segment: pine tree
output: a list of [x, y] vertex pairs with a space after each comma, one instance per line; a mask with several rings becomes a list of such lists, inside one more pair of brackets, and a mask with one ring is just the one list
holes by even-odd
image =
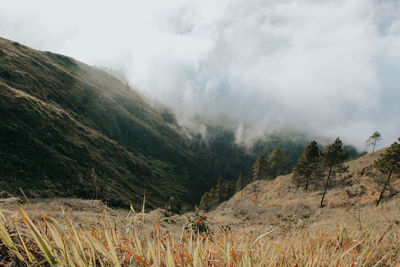
[[269, 154], [268, 159], [272, 169], [272, 177], [273, 179], [276, 178], [280, 167], [285, 161], [285, 156], [283, 152], [281, 151], [279, 147], [277, 147]]
[[236, 182], [235, 188], [235, 192], [239, 192], [241, 190], [247, 185], [247, 181], [246, 177], [242, 171], [239, 175], [239, 176]]
[[[383, 197], [386, 188], [390, 185], [390, 181], [392, 177], [395, 173], [398, 176], [400, 173], [400, 143], [394, 142], [374, 163], [374, 167], [379, 170], [382, 174], [388, 176], [385, 180], [381, 182], [384, 186], [377, 201], [376, 206], [378, 206]], [[400, 137], [398, 140], [400, 141]]]
[[312, 141], [305, 149], [303, 153], [298, 160], [298, 161], [293, 169], [293, 182], [298, 186], [304, 186], [304, 190], [305, 188], [306, 192], [311, 181], [316, 175], [320, 166], [319, 162], [320, 158], [320, 151], [317, 145], [317, 141]]
[[337, 172], [342, 173], [347, 172], [348, 168], [344, 166], [344, 162], [347, 157], [347, 153], [343, 149], [343, 143], [338, 137], [333, 143], [328, 145], [325, 149], [322, 155], [322, 162], [324, 169], [328, 169], [328, 174], [324, 186], [324, 190], [319, 207], [323, 207], [323, 203], [326, 193], [328, 185], [330, 178], [334, 176]]
[[209, 210], [214, 208], [224, 201], [228, 200], [229, 198], [233, 196], [235, 188], [235, 184], [233, 182], [225, 181], [224, 180], [222, 176], [218, 177], [216, 186], [212, 188], [208, 192], [204, 193], [201, 199], [200, 204], [200, 208], [205, 210]]
[[366, 142], [367, 146], [371, 146], [373, 147], [372, 152], [372, 154], [375, 150], [377, 142], [378, 142], [383, 139], [382, 138], [381, 135], [379, 131], [374, 132], [369, 138], [368, 138]]
[[224, 188], [224, 180], [222, 176], [219, 176], [218, 180], [217, 181], [216, 188], [217, 192], [218, 202], [221, 203], [223, 198]]
[[254, 180], [258, 180], [265, 179], [266, 177], [268, 168], [267, 167], [268, 162], [265, 159], [263, 154], [261, 154], [258, 158], [253, 166], [253, 176]]

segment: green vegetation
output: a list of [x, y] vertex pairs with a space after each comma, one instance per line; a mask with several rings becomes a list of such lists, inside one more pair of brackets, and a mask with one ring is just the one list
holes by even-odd
[[2, 189], [15, 194], [20, 185], [30, 197], [71, 196], [85, 198], [99, 198], [106, 201], [111, 205], [126, 206], [141, 199], [146, 192], [148, 196], [148, 204], [149, 208], [163, 205], [173, 194], [180, 201], [186, 200], [188, 195], [186, 184], [199, 182], [198, 176], [192, 176], [190, 171], [198, 169], [192, 153], [187, 147], [186, 140], [167, 125], [158, 112], [147, 105], [140, 95], [133, 91], [127, 91], [125, 85], [111, 75], [64, 56], [30, 49], [22, 45], [16, 46], [4, 39], [0, 39], [1, 46], [0, 67], [2, 74], [0, 80], [0, 140], [0, 176]]
[[382, 137], [379, 131], [374, 132], [369, 138], [368, 138], [366, 142], [367, 146], [372, 146], [372, 154], [375, 151], [376, 145], [381, 139], [382, 141]]
[[283, 164], [285, 161], [285, 154], [281, 151], [279, 147], [276, 147], [268, 156], [268, 162], [271, 167], [272, 175], [272, 179], [275, 179], [277, 176], [280, 170], [280, 168]]
[[279, 147], [276, 147], [268, 156], [266, 160], [263, 154], [259, 155], [259, 156], [254, 164], [252, 169], [253, 171], [253, 179], [256, 180], [261, 180], [269, 178], [271, 179], [275, 179], [279, 173], [281, 167], [285, 161], [285, 154], [281, 151]]
[[174, 114], [168, 111], [165, 111], [161, 113], [161, 116], [164, 121], [171, 124], [176, 124], [176, 120], [174, 115], [172, 115]]
[[[391, 178], [394, 176], [399, 176], [400, 172], [400, 145], [398, 142], [394, 142], [393, 144], [380, 155], [379, 159], [375, 161], [374, 166], [381, 174], [378, 176], [382, 179], [376, 179], [378, 183], [383, 185], [382, 190], [376, 203], [376, 206], [378, 206], [382, 199], [386, 189], [390, 186]], [[383, 180], [380, 175], [387, 176]], [[400, 137], [398, 140], [400, 141]]]
[[[266, 156], [270, 154], [274, 149], [278, 147], [285, 155], [285, 161], [280, 168], [280, 174], [284, 175], [291, 173], [293, 168], [301, 154], [303, 153], [304, 149], [310, 141], [307, 137], [300, 133], [293, 131], [283, 130], [277, 133], [272, 134], [265, 139], [257, 141], [252, 148], [252, 152], [256, 155], [264, 154]], [[254, 163], [254, 159], [252, 163]]]
[[226, 181], [220, 176], [218, 179], [216, 186], [209, 191], [205, 193], [204, 194], [201, 199], [200, 203], [199, 208], [207, 211], [215, 208], [224, 201], [225, 201], [231, 198], [235, 191], [235, 186], [233, 182]]
[[249, 183], [249, 180], [243, 172], [242, 171], [239, 175], [239, 176], [236, 182], [235, 188], [235, 192], [239, 192], [241, 190]]
[[347, 157], [347, 153], [343, 149], [343, 145], [342, 141], [337, 137], [336, 140], [325, 148], [322, 155], [322, 165], [323, 169], [327, 169], [328, 171], [324, 185], [324, 189], [320, 204], [320, 207], [323, 207], [323, 203], [327, 190], [328, 184], [331, 178], [335, 176], [336, 173], [345, 173], [348, 168], [343, 165]]
[[309, 186], [314, 180], [318, 178], [319, 171], [320, 165], [320, 151], [317, 145], [317, 141], [312, 141], [306, 148], [293, 169], [293, 181], [298, 187], [303, 186], [306, 192]]
[[265, 158], [263, 154], [260, 154], [253, 166], [253, 179], [255, 180], [259, 180], [266, 179], [269, 169], [268, 162]]

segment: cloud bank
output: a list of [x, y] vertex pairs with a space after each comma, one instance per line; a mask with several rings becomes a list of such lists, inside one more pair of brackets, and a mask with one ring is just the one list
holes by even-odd
[[72, 56], [89, 64], [105, 66], [123, 71], [132, 85], [154, 98], [171, 106], [182, 120], [190, 120], [197, 112], [209, 117], [228, 115], [251, 127], [238, 127], [238, 141], [247, 143], [275, 129], [292, 128], [305, 131], [313, 136], [339, 137], [363, 149], [367, 137], [376, 130], [380, 130], [384, 138], [382, 145], [389, 145], [400, 134], [400, 2], [396, 0], [256, 0], [252, 1], [240, 0], [215, 0], [83, 1], [30, 1], [0, 0], [0, 36], [15, 40], [41, 50], [48, 50]]

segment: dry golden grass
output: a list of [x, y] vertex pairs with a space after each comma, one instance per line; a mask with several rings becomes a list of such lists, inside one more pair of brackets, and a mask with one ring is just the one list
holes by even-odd
[[386, 203], [377, 209], [371, 206], [358, 210], [338, 212], [336, 217], [314, 222], [310, 219], [306, 227], [296, 224], [290, 230], [274, 225], [233, 227], [228, 233], [215, 226], [208, 235], [195, 234], [185, 230], [173, 231], [160, 225], [158, 219], [151, 218], [142, 213], [136, 213], [132, 210], [125, 217], [120, 214], [110, 215], [105, 208], [102, 213], [83, 223], [72, 219], [68, 214], [57, 220], [39, 212], [30, 216], [21, 207], [18, 212], [6, 216], [1, 212], [0, 231], [2, 263], [13, 262], [20, 266], [167, 266], [392, 266], [400, 262], [399, 221], [397, 216], [399, 205], [397, 200]]
[[[346, 163], [349, 167], [349, 172], [342, 176], [338, 176], [332, 179], [325, 198], [326, 209], [319, 209], [322, 192], [322, 185], [312, 185], [310, 190], [306, 191], [302, 188], [297, 188], [292, 182], [292, 174], [278, 177], [272, 181], [263, 180], [254, 182], [248, 185], [242, 190], [238, 192], [229, 200], [221, 204], [216, 210], [211, 213], [216, 216], [224, 216], [229, 220], [239, 224], [244, 221], [248, 221], [252, 224], [263, 224], [272, 222], [276, 225], [295, 220], [307, 220], [313, 217], [318, 217], [318, 220], [324, 220], [320, 217], [332, 217], [331, 215], [342, 210], [356, 209], [366, 206], [373, 206], [376, 202], [382, 189], [375, 181], [371, 174], [373, 163], [384, 150], [380, 150], [373, 154], [369, 154]], [[385, 200], [391, 198], [400, 191], [400, 179], [393, 179], [390, 190], [386, 190], [384, 197]]]
[[[166, 221], [156, 210], [148, 214], [143, 212], [110, 210], [99, 201], [61, 199], [26, 203], [22, 208], [15, 204], [1, 204], [2, 211], [0, 218], [0, 266], [14, 262], [17, 266], [200, 266], [400, 266], [400, 216], [400, 198], [388, 194], [382, 206], [375, 207], [377, 186], [366, 173], [377, 154], [366, 156], [351, 162], [349, 176], [328, 191], [327, 204], [324, 208], [319, 208], [320, 191], [305, 192], [294, 188], [290, 181], [290, 176], [282, 176], [271, 182], [265, 181], [250, 185], [207, 215], [211, 231], [207, 234], [198, 234], [185, 229], [186, 215], [174, 215]], [[396, 188], [400, 188], [399, 184], [392, 184]]]

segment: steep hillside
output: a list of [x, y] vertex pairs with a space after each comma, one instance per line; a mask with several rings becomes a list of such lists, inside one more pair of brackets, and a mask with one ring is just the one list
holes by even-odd
[[148, 105], [142, 97], [112, 76], [102, 71], [61, 55], [34, 50], [15, 42], [0, 39], [0, 176], [2, 190], [15, 192], [20, 185], [29, 195], [47, 197], [58, 195], [107, 199], [116, 204], [124, 204], [142, 199], [144, 193], [148, 193], [148, 203], [150, 207], [164, 203], [172, 196], [182, 201], [188, 197], [187, 183], [200, 184], [199, 176], [191, 176], [198, 168], [187, 145], [187, 140], [170, 127], [161, 116], [159, 112]]

